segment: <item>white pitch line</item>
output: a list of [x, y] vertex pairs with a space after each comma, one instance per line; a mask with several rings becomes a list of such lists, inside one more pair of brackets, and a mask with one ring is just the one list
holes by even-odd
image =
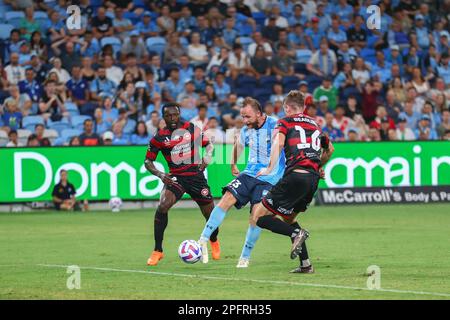
[[[420, 291], [399, 290], [393, 289], [370, 289], [362, 287], [357, 287], [337, 285], [325, 284], [304, 283], [284, 281], [265, 280], [253, 279], [232, 278], [226, 277], [212, 276], [198, 275], [175, 273], [162, 272], [138, 270], [121, 269], [97, 267], [79, 267], [80, 269], [102, 271], [149, 274], [157, 275], [178, 277], [195, 278], [209, 280], [234, 281], [242, 281], [255, 283], [270, 284], [284, 285], [303, 286], [321, 288], [329, 288], [353, 290], [359, 290], [375, 292], [386, 292], [407, 294], [426, 295], [446, 297], [450, 297], [450, 294], [446, 293], [440, 293]], [[70, 266], [68, 265], [39, 264], [37, 266], [52, 268], [66, 268]]]

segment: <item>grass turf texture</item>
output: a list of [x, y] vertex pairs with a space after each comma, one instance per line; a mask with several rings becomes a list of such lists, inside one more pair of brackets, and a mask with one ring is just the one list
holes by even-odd
[[[435, 205], [326, 207], [312, 207], [300, 220], [302, 225], [310, 230], [311, 236], [308, 241], [310, 256], [316, 270], [315, 274], [289, 274], [290, 270], [297, 266], [298, 260], [289, 260], [290, 240], [264, 230], [254, 250], [250, 267], [246, 269], [235, 268], [245, 236], [248, 215], [247, 210], [233, 211], [228, 214], [221, 230], [222, 259], [205, 264], [186, 265], [177, 256], [178, 245], [185, 239], [198, 239], [205, 220], [197, 209], [175, 209], [170, 212], [164, 247], [166, 256], [157, 267], [147, 267], [145, 263], [153, 247], [153, 210], [123, 212], [116, 214], [109, 212], [67, 213], [45, 212], [40, 213], [0, 214], [0, 299], [236, 299], [450, 299], [450, 297], [326, 287], [310, 287], [284, 283], [335, 285], [365, 288], [367, 279], [366, 270], [369, 265], [378, 265], [381, 269], [381, 288], [388, 289], [445, 293], [450, 294], [450, 217], [448, 204]], [[53, 268], [38, 266], [40, 264], [77, 265], [81, 267], [81, 290], [70, 290], [66, 288], [67, 273], [65, 268]], [[189, 278], [171, 275], [93, 270], [82, 267], [93, 267], [197, 275], [203, 278]], [[244, 279], [240, 281], [204, 278], [206, 276]], [[249, 282], [248, 278], [266, 281], [284, 281], [279, 283]]]

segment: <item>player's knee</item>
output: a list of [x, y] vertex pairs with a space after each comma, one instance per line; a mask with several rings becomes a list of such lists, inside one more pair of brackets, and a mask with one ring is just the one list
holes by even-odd
[[231, 193], [227, 191], [219, 202], [218, 205], [220, 207], [226, 211], [227, 211], [236, 203], [236, 199]]
[[167, 214], [171, 206], [170, 206], [167, 204], [159, 204], [157, 208], [157, 212], [164, 213], [162, 214]]

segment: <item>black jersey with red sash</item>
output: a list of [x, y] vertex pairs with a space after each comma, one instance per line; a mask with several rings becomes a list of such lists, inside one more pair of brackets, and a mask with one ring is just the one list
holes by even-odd
[[286, 173], [296, 168], [304, 169], [310, 171], [315, 172], [319, 171], [321, 152], [321, 144], [328, 146], [328, 137], [322, 134], [322, 131], [319, 125], [310, 117], [301, 113], [278, 120], [277, 129], [286, 136], [284, 148], [286, 160]]
[[199, 173], [199, 165], [201, 162], [200, 153], [200, 148], [208, 145], [209, 141], [203, 134], [199, 128], [190, 122], [181, 121], [181, 127], [172, 131], [167, 128], [160, 129], [150, 141], [148, 147], [146, 158], [153, 161], [155, 160], [159, 151], [161, 151], [168, 164], [170, 172], [172, 175], [187, 176], [194, 175]]

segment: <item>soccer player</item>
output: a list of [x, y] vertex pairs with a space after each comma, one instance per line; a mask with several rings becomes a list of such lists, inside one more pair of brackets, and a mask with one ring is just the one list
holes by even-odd
[[[294, 90], [289, 92], [284, 100], [283, 105], [286, 117], [278, 121], [268, 168], [261, 169], [257, 176], [262, 177], [269, 175], [276, 167], [283, 150], [286, 158], [286, 169], [282, 178], [263, 198], [261, 202], [255, 207], [256, 224], [260, 227], [291, 238], [292, 243], [291, 252], [291, 259], [295, 258], [303, 251], [302, 247], [309, 234], [307, 230], [301, 228], [295, 219], [299, 212], [304, 212], [311, 201], [317, 189], [320, 176], [320, 169], [330, 158], [334, 150], [333, 146], [327, 136], [322, 133], [320, 128], [313, 119], [303, 113], [305, 96], [300, 91]], [[276, 216], [282, 217], [284, 221], [276, 218]]]
[[[180, 105], [176, 103], [167, 103], [161, 108], [166, 127], [157, 131], [156, 135], [150, 140], [145, 162], [146, 169], [161, 179], [164, 185], [154, 219], [154, 231], [155, 245], [154, 250], [146, 263], [151, 266], [156, 266], [160, 260], [164, 257], [162, 244], [164, 232], [168, 223], [168, 210], [182, 197], [185, 192], [189, 194], [193, 200], [197, 202], [204, 217], [208, 219], [214, 207], [213, 198], [203, 172], [210, 160], [213, 150], [213, 146], [202, 134], [200, 129], [191, 123], [182, 120], [180, 116]], [[160, 150], [163, 154], [171, 171], [167, 174], [156, 169], [154, 162]], [[220, 246], [217, 239], [218, 229], [212, 233], [210, 240], [214, 259], [220, 259]], [[206, 147], [206, 154], [200, 162], [200, 147]]]
[[[275, 170], [270, 175], [262, 176], [256, 179], [256, 174], [264, 167], [268, 165], [270, 155], [272, 134], [276, 124], [276, 119], [268, 116], [263, 113], [262, 108], [258, 101], [250, 97], [244, 99], [240, 112], [246, 126], [241, 130], [239, 139], [235, 139], [232, 154], [232, 162], [231, 166], [232, 174], [237, 177], [223, 188], [223, 196], [212, 212], [211, 216], [207, 222], [200, 238], [199, 242], [202, 246], [202, 262], [208, 263], [207, 242], [211, 234], [223, 221], [227, 212], [234, 206], [238, 209], [243, 207], [250, 201], [250, 212], [253, 212], [256, 204], [260, 202], [264, 194], [268, 192], [277, 182], [282, 176], [284, 169], [284, 157], [280, 157]], [[253, 223], [250, 216], [250, 224], [246, 236], [244, 246], [237, 267], [242, 268], [248, 267], [251, 252], [262, 230]], [[245, 146], [250, 146], [250, 151], [247, 165], [244, 171], [240, 172], [236, 165], [238, 159]]]

